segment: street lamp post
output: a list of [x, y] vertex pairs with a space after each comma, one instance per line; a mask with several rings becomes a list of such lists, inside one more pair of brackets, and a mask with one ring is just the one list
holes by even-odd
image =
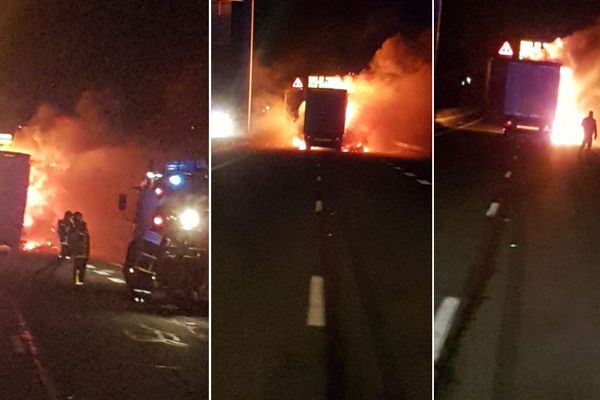
[[254, 0], [251, 0], [250, 11], [250, 29], [249, 62], [248, 85], [248, 97], [247, 120], [247, 134], [249, 135], [251, 131], [251, 123], [252, 101], [252, 93], [253, 71], [253, 57], [254, 35]]

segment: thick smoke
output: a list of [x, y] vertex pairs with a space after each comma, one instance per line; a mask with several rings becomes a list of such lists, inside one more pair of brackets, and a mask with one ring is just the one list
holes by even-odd
[[[431, 155], [431, 97], [432, 87], [431, 42], [429, 34], [424, 34], [417, 42], [408, 42], [399, 35], [386, 39], [367, 67], [357, 75], [343, 76], [344, 86], [349, 92], [349, 102], [355, 114], [347, 125], [346, 140], [366, 142], [371, 150], [377, 152], [406, 154], [407, 149], [416, 150], [416, 154], [423, 156]], [[302, 108], [297, 121], [288, 113], [281, 93], [268, 92], [275, 82], [281, 81], [281, 70], [259, 67], [256, 73], [255, 92], [261, 93], [254, 98], [253, 129], [253, 136], [256, 142], [265, 145], [291, 145], [293, 138], [302, 134]], [[267, 104], [270, 110], [264, 109]]]
[[594, 110], [600, 113], [600, 68], [598, 62], [600, 58], [600, 19], [595, 25], [586, 29], [577, 32], [563, 39], [563, 47], [561, 56], [562, 62], [573, 70], [574, 76], [577, 83], [577, 108], [583, 112], [590, 110]]
[[[55, 247], [58, 243], [55, 228], [57, 220], [68, 210], [81, 210], [90, 230], [93, 256], [121, 262], [125, 254], [126, 246], [131, 237], [131, 224], [117, 209], [118, 193], [136, 194], [131, 188], [140, 183], [151, 159], [160, 162], [170, 156], [160, 150], [153, 141], [134, 135], [127, 135], [119, 128], [118, 119], [121, 104], [108, 92], [98, 93], [86, 92], [81, 95], [73, 113], [65, 114], [49, 104], [41, 105], [28, 123], [17, 132], [13, 150], [31, 154], [32, 169], [28, 197], [28, 214], [32, 219], [25, 222], [24, 240], [33, 240], [44, 243], [50, 240]], [[133, 197], [129, 205], [128, 216], [131, 217], [135, 203]]]

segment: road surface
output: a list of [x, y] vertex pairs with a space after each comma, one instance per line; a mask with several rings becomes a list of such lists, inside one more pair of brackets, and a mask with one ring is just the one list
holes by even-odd
[[576, 148], [552, 147], [547, 139], [534, 135], [520, 135], [512, 139], [488, 133], [453, 131], [436, 138], [435, 241], [435, 277], [434, 300], [436, 309], [448, 297], [460, 298], [461, 306], [454, 320], [455, 335], [448, 345], [438, 372], [436, 399], [596, 399], [600, 397], [599, 330], [600, 279], [598, 235], [600, 231], [600, 160], [598, 153], [579, 159]]
[[119, 266], [97, 260], [89, 261], [85, 287], [75, 287], [71, 282], [72, 270], [66, 261], [58, 265], [50, 255], [0, 255], [0, 398], [8, 400], [13, 399], [51, 400], [58, 399], [208, 399], [208, 318], [183, 314], [177, 310], [157, 306], [146, 308], [138, 306], [125, 297]]
[[431, 399], [431, 179], [430, 160], [417, 161], [399, 158], [318, 152], [232, 150], [213, 156], [212, 221], [212, 391], [214, 399]]

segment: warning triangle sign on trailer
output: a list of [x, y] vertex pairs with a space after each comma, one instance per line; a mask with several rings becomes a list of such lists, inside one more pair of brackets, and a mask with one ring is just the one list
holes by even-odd
[[303, 89], [303, 84], [300, 78], [301, 77], [297, 77], [292, 86], [293, 88], [298, 89]]
[[507, 41], [506, 40], [500, 49], [499, 48], [498, 54], [503, 56], [512, 57], [514, 53], [513, 52], [512, 47], [511, 47], [509, 42]]

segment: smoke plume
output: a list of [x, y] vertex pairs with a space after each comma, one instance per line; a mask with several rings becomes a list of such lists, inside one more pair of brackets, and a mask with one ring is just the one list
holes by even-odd
[[[353, 115], [347, 123], [345, 141], [367, 143], [371, 151], [386, 153], [399, 153], [406, 154], [407, 149], [416, 150], [420, 156], [429, 156], [431, 151], [431, 94], [432, 90], [431, 43], [429, 34], [423, 34], [417, 42], [406, 41], [399, 35], [388, 38], [374, 55], [368, 66], [358, 74], [342, 76], [343, 88], [348, 90], [349, 105]], [[253, 138], [256, 143], [263, 145], [284, 145], [291, 146], [294, 138], [302, 135], [303, 110], [301, 106], [297, 120], [288, 112], [282, 94], [283, 90], [273, 94], [273, 82], [280, 82], [283, 72], [276, 68], [267, 68], [259, 65], [256, 69], [255, 92], [253, 115]]]
[[[50, 241], [54, 247], [59, 245], [55, 229], [57, 221], [68, 210], [82, 212], [90, 230], [92, 256], [115, 261], [122, 261], [131, 235], [131, 223], [116, 209], [119, 192], [127, 192], [130, 196], [136, 192], [130, 188], [139, 184], [149, 166], [149, 159], [160, 163], [173, 156], [176, 150], [165, 151], [156, 145], [156, 140], [138, 135], [128, 135], [119, 128], [118, 117], [121, 104], [108, 92], [84, 92], [72, 112], [66, 113], [49, 104], [40, 105], [30, 121], [15, 134], [15, 142], [10, 150], [31, 154], [31, 171], [24, 239], [46, 244]], [[135, 202], [133, 197], [129, 203], [128, 218], [132, 216]]]

